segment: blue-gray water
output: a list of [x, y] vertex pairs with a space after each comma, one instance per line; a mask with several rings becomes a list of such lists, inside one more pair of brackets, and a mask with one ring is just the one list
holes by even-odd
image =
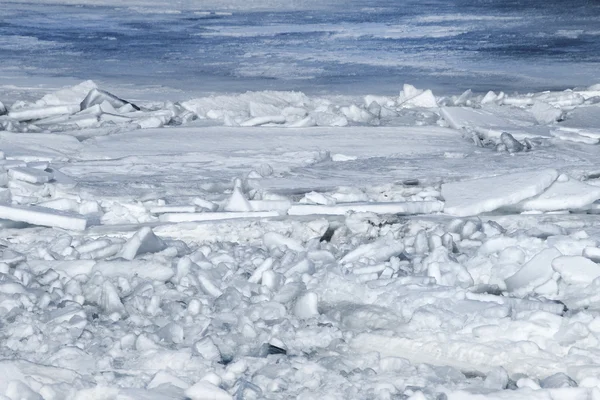
[[444, 0], [406, 1], [376, 0], [364, 5], [346, 2], [343, 7], [333, 6], [311, 11], [231, 11], [231, 15], [190, 10], [175, 14], [147, 13], [153, 10], [108, 7], [19, 4], [0, 4], [0, 56], [2, 67], [18, 67], [27, 73], [146, 85], [164, 85], [187, 91], [234, 91], [276, 89], [293, 89], [307, 92], [370, 93], [394, 93], [406, 82], [448, 93], [456, 93], [469, 88], [476, 90], [534, 91], [588, 85], [600, 82], [600, 1], [569, 1]]

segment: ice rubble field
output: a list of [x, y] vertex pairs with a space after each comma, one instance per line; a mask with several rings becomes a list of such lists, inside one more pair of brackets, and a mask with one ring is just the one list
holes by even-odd
[[0, 399], [414, 399], [600, 399], [600, 162], [600, 87], [519, 95], [465, 93], [444, 98], [406, 84], [398, 96], [312, 97], [296, 92], [259, 92], [200, 98], [178, 103], [123, 100], [88, 81], [46, 95], [36, 102], [18, 101], [0, 108], [0, 311]]

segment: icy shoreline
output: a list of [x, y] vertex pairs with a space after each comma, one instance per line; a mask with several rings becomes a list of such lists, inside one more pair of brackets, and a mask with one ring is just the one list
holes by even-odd
[[202, 98], [179, 103], [138, 101], [109, 94], [89, 81], [30, 102], [14, 101], [0, 117], [0, 280], [1, 394], [10, 399], [269, 399], [321, 397], [331, 399], [584, 399], [600, 397], [598, 286], [600, 282], [600, 165], [598, 161], [600, 88], [516, 95], [494, 94], [441, 97], [406, 84], [397, 97], [370, 95], [360, 100], [312, 97], [293, 92], [259, 92]]

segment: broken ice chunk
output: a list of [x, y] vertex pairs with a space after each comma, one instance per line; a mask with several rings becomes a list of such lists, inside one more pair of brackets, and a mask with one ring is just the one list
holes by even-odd
[[585, 247], [583, 251], [583, 256], [597, 263], [600, 263], [600, 248], [596, 247]]
[[224, 207], [224, 211], [239, 212], [247, 212], [252, 211], [252, 207], [247, 199], [244, 195], [239, 187], [235, 187], [231, 196]]
[[312, 191], [313, 192], [306, 193], [304, 197], [300, 201], [300, 203], [309, 204], [318, 204], [323, 205], [332, 206], [336, 204], [335, 198], [325, 194]]
[[263, 242], [268, 249], [272, 250], [275, 248], [287, 247], [289, 249], [297, 252], [301, 252], [305, 250], [305, 249], [301, 242], [292, 238], [287, 237], [275, 232], [267, 232], [263, 237]]
[[201, 356], [205, 359], [211, 361], [220, 361], [222, 357], [220, 351], [213, 341], [210, 336], [207, 336], [195, 342], [192, 347], [192, 351], [196, 354]]
[[305, 293], [296, 300], [293, 310], [295, 315], [299, 318], [303, 319], [307, 319], [319, 315], [318, 306], [318, 295], [315, 293], [310, 291]]
[[160, 215], [158, 219], [162, 222], [190, 222], [209, 221], [233, 219], [245, 219], [262, 218], [277, 217], [281, 214], [275, 211], [269, 211], [257, 212], [253, 211], [251, 212], [217, 212], [195, 213], [169, 213]]
[[380, 238], [373, 242], [361, 245], [347, 254], [341, 259], [341, 263], [348, 263], [357, 261], [364, 258], [377, 262], [381, 262], [389, 260], [390, 258], [399, 254], [404, 250], [404, 246], [402, 242], [394, 239], [393, 237], [387, 236]]
[[174, 274], [173, 268], [169, 265], [164, 265], [163, 263], [144, 260], [134, 260], [130, 261], [101, 261], [94, 264], [91, 273], [98, 271], [107, 277], [120, 277], [131, 278], [138, 275], [140, 278], [160, 281], [165, 282], [172, 278]]
[[7, 219], [12, 221], [25, 222], [33, 225], [37, 225], [61, 228], [75, 230], [85, 230], [88, 224], [88, 219], [82, 215], [73, 213], [63, 212], [41, 207], [31, 206], [21, 206], [4, 204], [0, 204], [0, 219]]
[[529, 261], [517, 272], [505, 280], [506, 288], [511, 292], [517, 291], [522, 292], [533, 289], [537, 286], [541, 285], [551, 279], [554, 272], [552, 265], [553, 260], [563, 255], [560, 251], [554, 247], [547, 249], [540, 252]]
[[240, 123], [240, 126], [245, 127], [252, 127], [259, 126], [271, 123], [282, 124], [286, 122], [286, 117], [281, 115], [273, 115], [275, 116], [270, 116], [256, 117], [246, 121]]
[[530, 110], [536, 120], [540, 124], [550, 124], [560, 120], [563, 118], [563, 112], [562, 110], [542, 101], [536, 101]]
[[546, 190], [537, 196], [523, 201], [513, 206], [516, 210], [523, 211], [535, 210], [542, 211], [566, 210], [582, 208], [593, 203], [600, 198], [600, 187], [587, 184], [563, 175], [564, 179], [560, 179], [555, 182]]
[[506, 150], [510, 153], [514, 153], [523, 151], [525, 148], [525, 146], [515, 139], [510, 133], [504, 132], [500, 135], [500, 139], [502, 143], [506, 148]]
[[154, 214], [173, 213], [193, 213], [197, 211], [196, 206], [189, 206], [183, 205], [179, 206], [175, 205], [166, 205], [164, 206], [158, 206], [150, 208], [150, 213]]
[[541, 193], [551, 185], [558, 178], [558, 171], [551, 169], [539, 171], [524, 172], [465, 181], [446, 183], [442, 185], [442, 195], [445, 201], [444, 213], [457, 216], [466, 216], [475, 215], [485, 212], [493, 211], [503, 206], [512, 205]]
[[4, 188], [0, 188], [0, 202], [6, 203], [10, 203], [12, 199], [11, 192], [9, 189]]
[[233, 400], [233, 397], [229, 393], [215, 385], [206, 381], [202, 381], [202, 380], [192, 386], [185, 391], [185, 395], [191, 400]]
[[9, 178], [26, 182], [31, 183], [45, 183], [49, 182], [52, 178], [52, 174], [39, 169], [32, 168], [26, 167], [19, 167], [15, 168], [9, 169], [8, 174]]
[[379, 214], [427, 214], [439, 212], [443, 209], [443, 203], [439, 201], [409, 201], [405, 202], [387, 202], [377, 203], [373, 202], [367, 203], [347, 203], [330, 206], [315, 204], [293, 204], [288, 211], [288, 215], [344, 215], [350, 211], [357, 212], [371, 212]]
[[196, 206], [200, 207], [209, 211], [215, 211], [218, 209], [218, 205], [215, 203], [205, 199], [200, 198], [196, 198], [192, 201]]
[[166, 248], [166, 244], [158, 237], [154, 233], [150, 227], [144, 227], [137, 232], [124, 244], [119, 256], [128, 260], [133, 260], [138, 255], [146, 253], [154, 253], [162, 251]]
[[568, 284], [588, 284], [600, 276], [600, 265], [587, 258], [580, 256], [562, 256], [554, 259], [552, 262], [552, 268], [560, 274], [563, 281], [564, 281]]
[[160, 371], [158, 371], [146, 387], [148, 389], [152, 389], [161, 387], [161, 385], [169, 385], [185, 390], [190, 386], [182, 380], [163, 370]]
[[113, 108], [119, 108], [124, 106], [129, 105], [139, 112], [140, 108], [134, 104], [120, 98], [106, 91], [94, 88], [90, 90], [88, 94], [85, 98], [80, 104], [80, 109], [76, 111], [84, 110], [95, 105], [101, 104], [105, 102], [109, 103]]
[[40, 119], [58, 115], [68, 115], [73, 114], [79, 111], [79, 105], [62, 105], [45, 107], [29, 108], [24, 109], [12, 110], [8, 113], [9, 117], [18, 121], [27, 121]]

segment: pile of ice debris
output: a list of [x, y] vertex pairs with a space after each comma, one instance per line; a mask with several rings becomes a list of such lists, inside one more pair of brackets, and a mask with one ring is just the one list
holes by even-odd
[[142, 110], [139, 106], [98, 88], [93, 81], [86, 81], [81, 84], [46, 95], [34, 103], [18, 101], [8, 108], [4, 107], [4, 116], [0, 111], [0, 129], [17, 132], [60, 132], [103, 127], [120, 127], [126, 130], [161, 127], [167, 124], [181, 124], [194, 118], [193, 114], [172, 104], [162, 104], [158, 107], [150, 104]]
[[[18, 101], [8, 108], [0, 104], [0, 130], [20, 132], [58, 132], [110, 128], [108, 133], [122, 132], [128, 130], [186, 124], [197, 119], [211, 121], [229, 126], [251, 127], [256, 126], [280, 126], [293, 128], [318, 126], [337, 127], [352, 125], [441, 125], [476, 133], [482, 146], [491, 142], [512, 152], [523, 150], [514, 140], [499, 142], [501, 135], [519, 136], [519, 128], [526, 128], [527, 147], [531, 147], [530, 136], [548, 136], [594, 144], [600, 140], [600, 131], [574, 127], [561, 128], [557, 122], [568, 120], [573, 111], [580, 109], [586, 114], [596, 114], [600, 98], [600, 84], [585, 89], [512, 95], [490, 92], [484, 95], [475, 95], [469, 89], [459, 96], [436, 97], [430, 90], [422, 90], [406, 83], [398, 96], [366, 95], [362, 100], [341, 96], [330, 98], [310, 97], [300, 92], [279, 92], [275, 91], [249, 92], [238, 95], [224, 95], [199, 98], [177, 103], [168, 102], [137, 105], [97, 88], [91, 80], [75, 86], [52, 93], [33, 103]], [[552, 126], [550, 130], [530, 130], [529, 128]]]
[[[242, 179], [235, 178], [231, 187], [210, 195], [185, 196], [169, 203], [164, 198], [138, 199], [120, 199], [93, 197], [81, 190], [75, 181], [62, 173], [48, 161], [35, 161], [27, 162], [16, 159], [5, 159], [3, 152], [0, 156], [0, 225], [4, 227], [22, 227], [28, 224], [61, 228], [69, 230], [82, 230], [92, 225], [111, 225], [129, 223], [165, 224], [240, 219], [263, 219], [287, 216], [343, 216], [348, 213], [365, 212], [395, 215], [443, 214], [462, 217], [490, 214], [598, 214], [600, 210], [600, 185], [589, 184], [551, 169], [523, 172], [459, 181], [448, 181], [440, 185], [420, 186], [418, 180], [395, 184], [360, 187], [339, 187], [329, 191], [313, 191], [298, 195], [285, 195], [261, 189], [257, 183], [264, 176], [253, 170]], [[263, 169], [272, 171], [269, 165], [263, 165]]]
[[66, 229], [84, 230], [90, 222], [97, 221], [103, 211], [97, 201], [80, 199], [75, 193], [76, 182], [61, 172], [48, 161], [34, 161], [28, 162], [17, 159], [6, 159], [4, 153], [0, 151], [0, 226], [16, 228], [30, 224], [56, 227]]
[[[441, 221], [384, 216], [371, 213], [351, 213], [340, 220], [312, 219], [255, 222], [243, 219], [220, 224], [168, 225], [155, 228], [144, 227], [134, 232], [82, 233], [47, 230], [0, 230], [0, 309], [3, 313], [0, 393], [9, 399], [200, 399], [361, 398], [454, 399], [507, 398], [588, 399], [598, 395], [600, 359], [595, 349], [600, 337], [598, 290], [600, 283], [600, 251], [598, 240], [550, 215], [545, 220], [464, 218]], [[241, 235], [236, 243], [223, 240], [224, 233]]]
[[[427, 124], [448, 125], [484, 145], [514, 153], [531, 148], [532, 154], [495, 154], [499, 159], [530, 158], [543, 140], [566, 140], [579, 151], [598, 142], [594, 125], [600, 88], [519, 96], [496, 95], [437, 98], [406, 85], [399, 98], [372, 97], [354, 108], [297, 94], [267, 92], [195, 100], [173, 106], [134, 104], [100, 90], [90, 82], [47, 96], [37, 104], [13, 104], [0, 119], [2, 127], [22, 133], [0, 133], [7, 154], [0, 157], [0, 396], [12, 400], [152, 399], [367, 399], [600, 399], [600, 294], [600, 186], [595, 172], [569, 176], [552, 169], [506, 173], [469, 180], [448, 179], [435, 185], [410, 179], [399, 183], [280, 194], [254, 185], [274, 173], [268, 163], [206, 194], [131, 199], [124, 189], [121, 197], [93, 197], [60, 170], [74, 160], [52, 158], [27, 143], [28, 132], [70, 130], [82, 136], [78, 122], [94, 129], [115, 125], [126, 130], [211, 118], [230, 125], [275, 124], [289, 126], [304, 120], [373, 124], [409, 117]], [[550, 121], [542, 119], [543, 102], [558, 111]], [[268, 118], [285, 116], [284, 123]], [[20, 148], [11, 144], [22, 137]]]

